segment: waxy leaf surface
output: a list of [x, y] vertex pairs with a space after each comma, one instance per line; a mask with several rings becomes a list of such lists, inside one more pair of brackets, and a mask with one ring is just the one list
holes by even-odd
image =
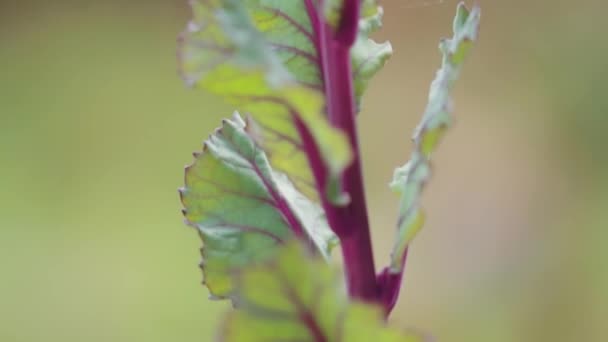
[[246, 132], [246, 124], [236, 113], [231, 120], [224, 120], [223, 125], [205, 142], [203, 152], [197, 154], [194, 163], [186, 169], [185, 186], [181, 191], [184, 213], [188, 223], [197, 229], [203, 240], [202, 248], [204, 281], [213, 296], [219, 298], [234, 297], [233, 275], [243, 268], [274, 256], [278, 246], [298, 235], [322, 255], [327, 256], [331, 248], [337, 243], [324, 218], [322, 210], [314, 203], [298, 192], [286, 176], [272, 170], [265, 154]]
[[238, 276], [238, 291], [240, 296], [239, 309], [230, 313], [219, 335], [219, 341], [228, 342], [269, 342], [273, 341], [332, 342], [414, 342], [421, 341], [416, 337], [385, 327], [380, 310], [376, 307], [360, 303], [349, 303], [341, 274], [325, 262], [310, 255], [298, 243], [291, 243], [283, 247], [275, 259], [267, 264], [246, 270]]
[[414, 135], [414, 150], [410, 159], [404, 166], [396, 169], [391, 186], [393, 190], [401, 194], [400, 208], [397, 231], [397, 239], [392, 253], [390, 271], [398, 273], [403, 270], [404, 254], [408, 245], [424, 224], [424, 216], [420, 207], [420, 198], [423, 187], [430, 177], [430, 159], [432, 153], [451, 122], [451, 106], [450, 91], [459, 74], [464, 59], [477, 35], [480, 17], [480, 9], [474, 6], [470, 13], [462, 2], [458, 6], [453, 28], [454, 34], [451, 39], [444, 39], [440, 44], [440, 49], [443, 55], [442, 66], [438, 71], [435, 79], [431, 84], [428, 103], [421, 121]]

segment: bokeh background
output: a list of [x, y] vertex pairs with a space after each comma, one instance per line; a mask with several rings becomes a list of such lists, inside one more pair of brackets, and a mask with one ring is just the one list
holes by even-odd
[[[182, 184], [183, 166], [191, 161], [191, 153], [231, 109], [210, 96], [186, 88], [176, 74], [175, 38], [190, 16], [185, 1], [0, 1], [0, 342], [59, 341], [210, 341], [227, 303], [209, 302], [197, 268], [199, 240], [183, 223], [176, 189]], [[431, 333], [439, 341], [608, 341], [608, 176], [607, 134], [608, 130], [608, 50], [606, 43], [606, 1], [525, 0], [501, 1], [479, 0], [483, 9], [481, 38], [466, 66], [455, 93], [457, 122], [435, 156], [435, 176], [424, 197], [429, 222], [412, 247], [401, 301], [392, 319], [392, 324]], [[385, 29], [376, 36], [393, 41], [395, 55], [367, 92], [359, 125], [378, 265], [387, 263], [398, 199], [386, 188], [394, 168], [407, 160], [411, 146], [409, 138], [424, 107], [428, 86], [439, 63], [438, 39], [449, 34], [456, 1], [385, 0]]]

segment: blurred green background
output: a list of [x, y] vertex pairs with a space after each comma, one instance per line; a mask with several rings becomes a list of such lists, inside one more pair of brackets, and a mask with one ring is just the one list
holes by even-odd
[[[176, 189], [182, 184], [183, 166], [190, 162], [191, 153], [231, 109], [205, 94], [187, 89], [176, 75], [175, 38], [190, 16], [184, 0], [134, 2], [118, 1], [12, 1], [0, 2], [0, 341], [212, 341], [216, 324], [229, 304], [208, 301], [198, 268], [200, 240], [183, 223]], [[457, 121], [435, 158], [435, 176], [424, 197], [429, 222], [412, 247], [402, 298], [392, 319], [394, 325], [430, 332], [439, 341], [607, 341], [608, 312], [608, 191], [606, 139], [608, 128], [608, 49], [605, 43], [607, 2], [599, 0], [479, 1], [483, 10], [481, 37], [455, 91]], [[406, 161], [411, 147], [409, 137], [424, 107], [428, 86], [439, 63], [438, 39], [449, 34], [456, 1], [384, 0], [385, 28], [377, 37], [392, 40], [396, 55], [371, 85], [359, 120], [377, 263], [387, 262], [398, 199], [386, 188], [394, 167]]]

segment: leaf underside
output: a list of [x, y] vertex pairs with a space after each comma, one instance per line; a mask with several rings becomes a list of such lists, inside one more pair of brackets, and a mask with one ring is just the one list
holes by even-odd
[[312, 257], [298, 243], [290, 243], [284, 247], [272, 262], [245, 270], [238, 278], [238, 284], [241, 295], [240, 309], [229, 314], [220, 333], [218, 340], [224, 342], [268, 342], [272, 341], [351, 342], [413, 342], [420, 341], [419, 337], [385, 328], [379, 307], [359, 303], [349, 303], [341, 274], [332, 268], [322, 260]]
[[410, 159], [404, 166], [396, 169], [391, 185], [392, 189], [401, 195], [397, 232], [397, 239], [392, 252], [390, 270], [395, 273], [402, 272], [404, 265], [404, 258], [407, 247], [424, 223], [424, 215], [420, 207], [420, 197], [424, 186], [431, 174], [430, 159], [438, 144], [451, 122], [451, 106], [450, 91], [459, 74], [464, 60], [477, 36], [480, 17], [480, 9], [476, 6], [469, 12], [463, 3], [459, 3], [454, 21], [452, 38], [442, 40], [440, 44], [440, 50], [443, 54], [442, 65], [430, 87], [428, 103], [421, 121], [414, 135], [414, 150]]
[[200, 232], [204, 245], [202, 249], [204, 281], [213, 296], [219, 298], [234, 297], [233, 274], [250, 264], [266, 260], [274, 255], [278, 246], [298, 234], [324, 256], [328, 255], [332, 247], [338, 243], [327, 225], [320, 207], [301, 194], [285, 176], [272, 170], [265, 154], [247, 133], [245, 123], [236, 112], [231, 120], [224, 120], [222, 126], [205, 142], [203, 152], [196, 155], [195, 162], [186, 169], [185, 187], [180, 191], [187, 221]]

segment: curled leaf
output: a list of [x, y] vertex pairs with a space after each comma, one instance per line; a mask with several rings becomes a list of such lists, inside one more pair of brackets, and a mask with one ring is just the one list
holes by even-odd
[[391, 188], [401, 195], [397, 228], [397, 237], [391, 257], [390, 272], [395, 273], [402, 272], [407, 247], [418, 231], [422, 228], [424, 221], [424, 215], [420, 207], [420, 197], [424, 186], [431, 174], [430, 159], [438, 144], [451, 122], [451, 106], [450, 91], [459, 74], [463, 62], [472, 44], [477, 38], [480, 16], [480, 9], [476, 5], [470, 12], [463, 3], [459, 3], [453, 27], [454, 33], [452, 38], [441, 40], [440, 49], [443, 55], [442, 65], [430, 87], [428, 103], [421, 121], [414, 135], [414, 150], [410, 159], [405, 165], [395, 170]]

